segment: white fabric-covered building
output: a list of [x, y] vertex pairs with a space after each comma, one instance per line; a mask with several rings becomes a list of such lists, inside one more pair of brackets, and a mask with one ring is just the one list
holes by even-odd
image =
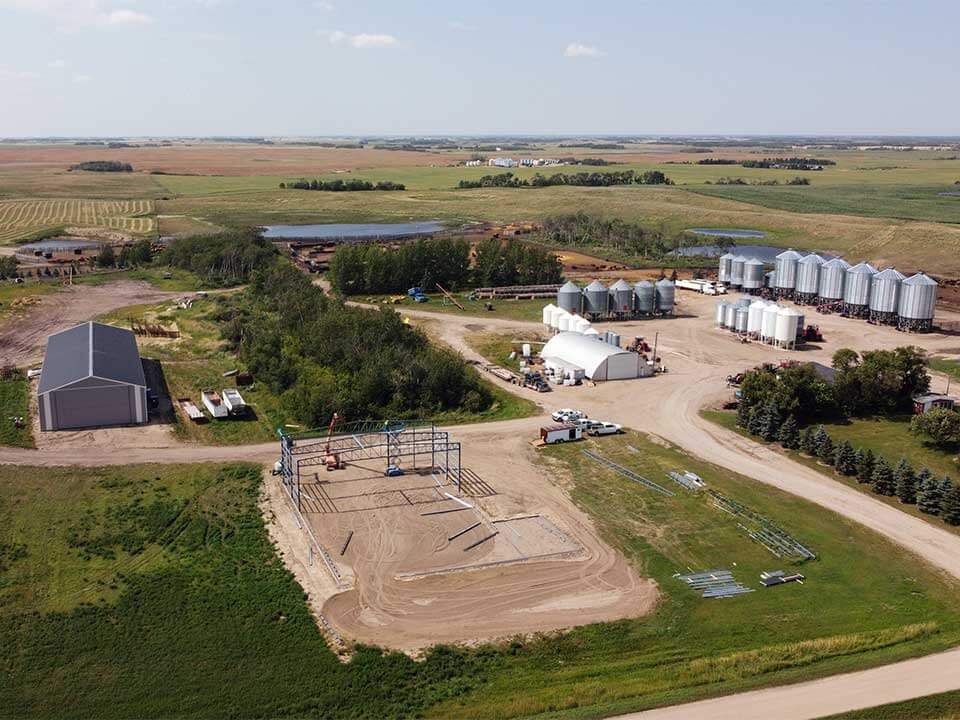
[[582, 369], [587, 378], [598, 381], [630, 379], [652, 375], [652, 369], [638, 353], [630, 352], [604, 342], [589, 335], [584, 335], [574, 332], [560, 332], [548, 341], [541, 352], [541, 356], [547, 366], [569, 370]]

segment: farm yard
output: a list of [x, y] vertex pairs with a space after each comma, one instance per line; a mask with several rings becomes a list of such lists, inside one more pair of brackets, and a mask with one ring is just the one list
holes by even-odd
[[153, 202], [149, 200], [85, 200], [81, 199], [37, 200], [0, 200], [0, 244], [9, 244], [30, 238], [39, 234], [60, 229], [69, 229], [85, 235], [91, 230], [100, 234], [113, 232], [124, 235], [144, 236], [153, 234], [156, 228]]

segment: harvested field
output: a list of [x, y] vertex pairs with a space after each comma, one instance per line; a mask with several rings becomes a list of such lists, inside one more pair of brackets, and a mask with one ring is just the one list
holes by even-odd
[[136, 200], [114, 201], [64, 199], [60, 200], [0, 200], [0, 244], [11, 243], [42, 231], [64, 227], [94, 228], [134, 235], [152, 234], [156, 227], [154, 218], [150, 216], [154, 210], [153, 203], [148, 200]]

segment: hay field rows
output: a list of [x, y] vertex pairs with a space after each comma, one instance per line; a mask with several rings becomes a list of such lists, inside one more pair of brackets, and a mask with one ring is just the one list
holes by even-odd
[[0, 200], [0, 244], [8, 244], [34, 235], [39, 232], [64, 227], [101, 228], [105, 230], [137, 235], [145, 235], [153, 233], [156, 227], [153, 202], [149, 200], [135, 200], [113, 201], [69, 199], [54, 200]]

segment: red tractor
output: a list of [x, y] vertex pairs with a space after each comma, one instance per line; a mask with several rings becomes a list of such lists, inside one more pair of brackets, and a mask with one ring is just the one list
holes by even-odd
[[823, 336], [819, 328], [819, 326], [810, 324], [806, 328], [804, 334], [804, 340], [811, 342], [823, 342]]

